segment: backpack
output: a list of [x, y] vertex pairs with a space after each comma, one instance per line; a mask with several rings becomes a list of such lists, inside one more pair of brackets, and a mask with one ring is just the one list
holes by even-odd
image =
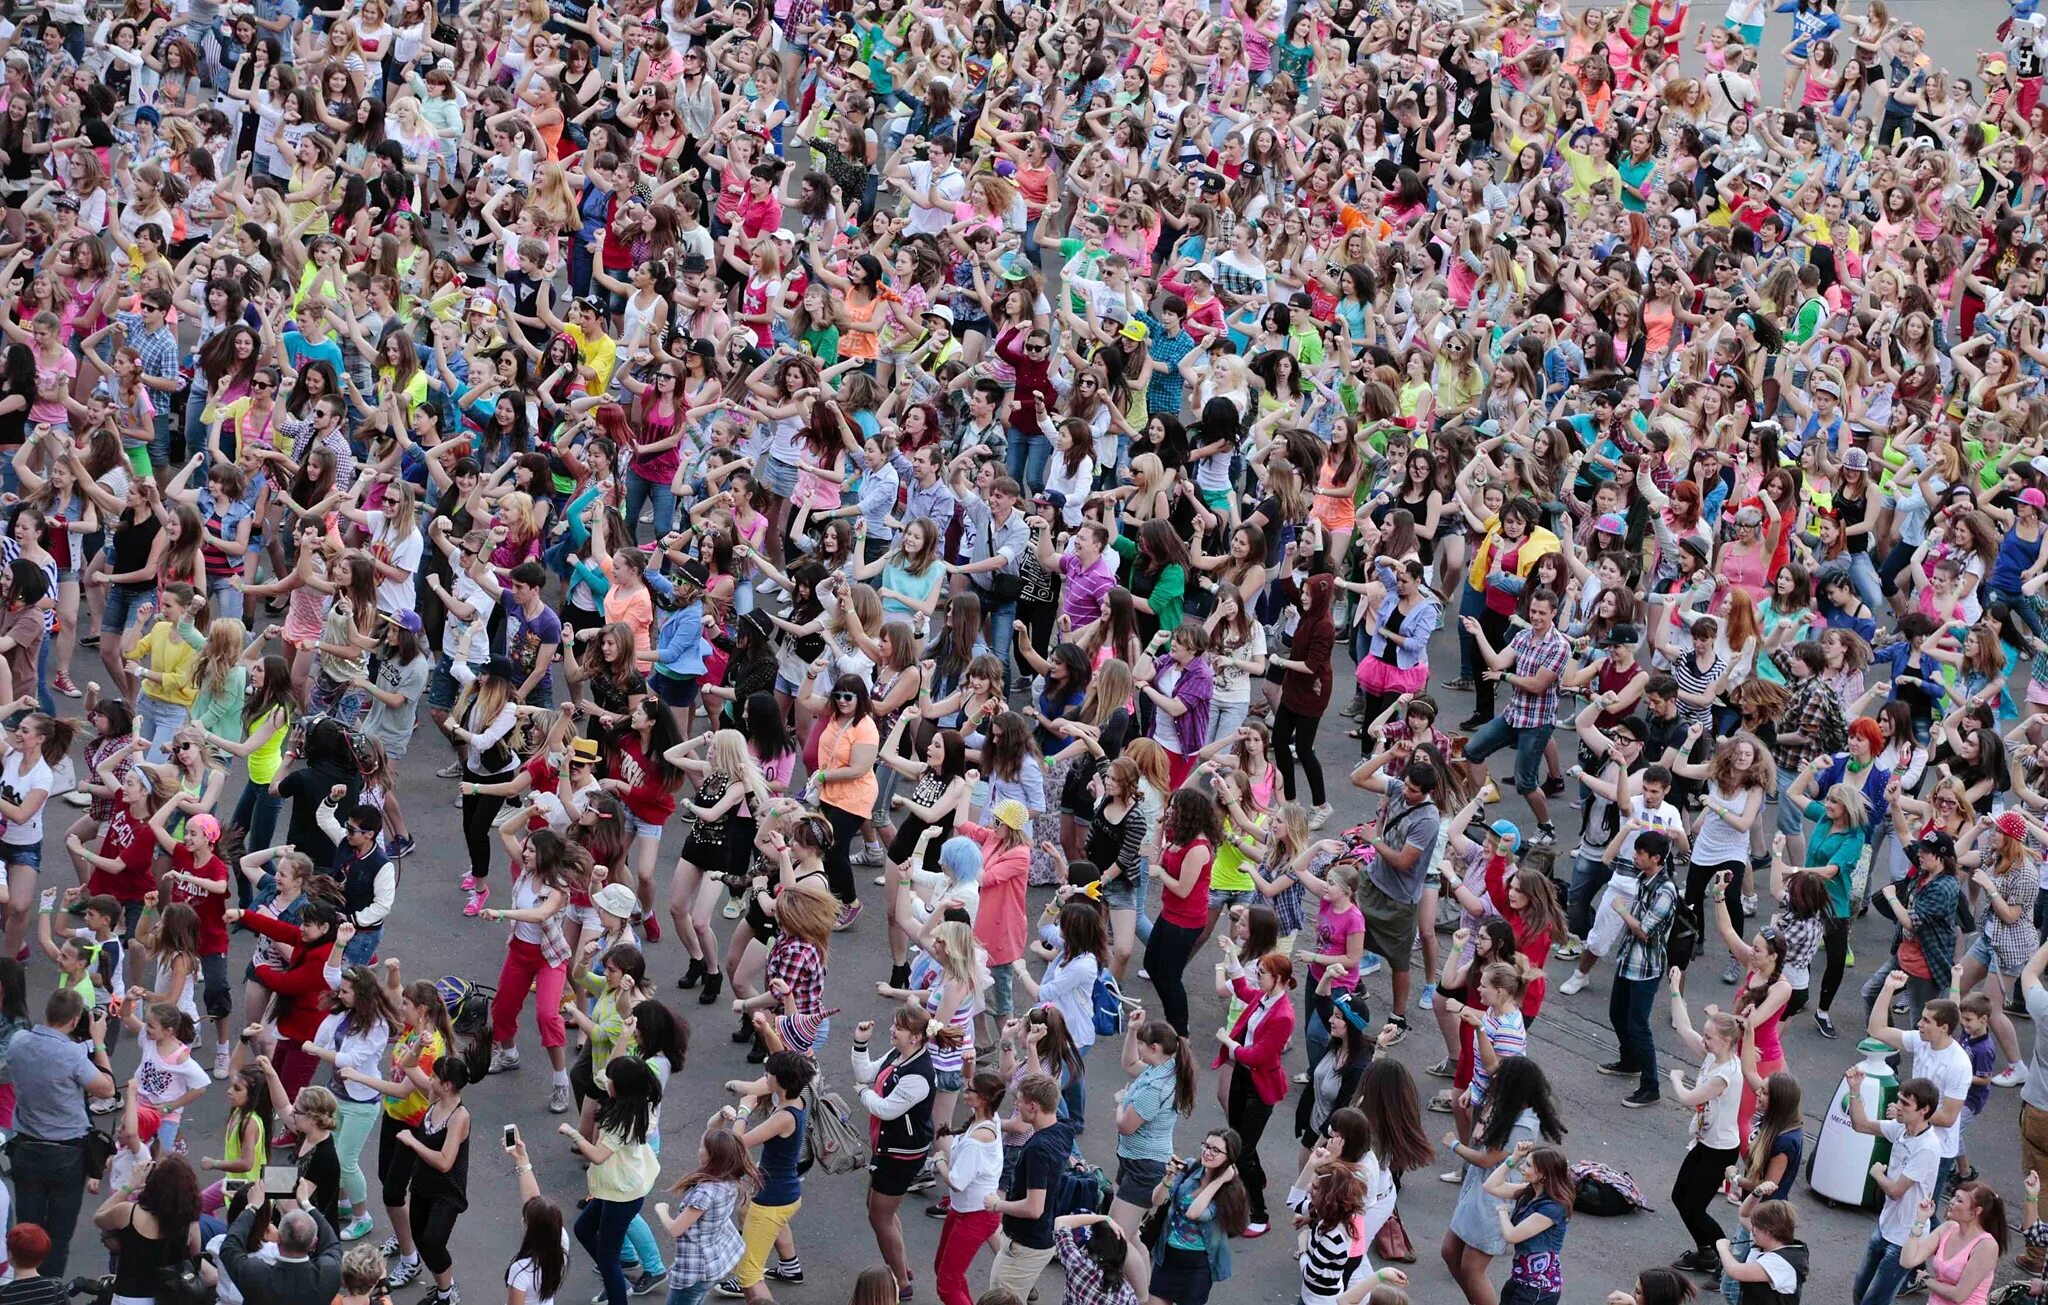
[[1108, 1211], [1113, 1190], [1101, 1167], [1074, 1160], [1062, 1169], [1053, 1191], [1048, 1194], [1052, 1202], [1052, 1213], [1055, 1218], [1070, 1214], [1102, 1214]]
[[1121, 1037], [1126, 1030], [1127, 1019], [1124, 999], [1117, 981], [1107, 968], [1101, 968], [1098, 973], [1091, 995], [1094, 1029], [1097, 1037]]
[[1667, 966], [1685, 970], [1699, 953], [1701, 944], [1701, 933], [1689, 910], [1681, 903], [1674, 912], [1667, 937]]
[[1597, 1162], [1583, 1161], [1571, 1165], [1570, 1172], [1575, 1185], [1574, 1212], [1603, 1217], [1613, 1217], [1631, 1213], [1636, 1209], [1651, 1210], [1637, 1185], [1629, 1174]]
[[490, 1007], [496, 990], [456, 976], [447, 976], [435, 981], [435, 987], [449, 1016], [457, 1044], [447, 1049], [449, 1054], [465, 1062], [472, 1082], [480, 1082], [488, 1072], [491, 1054]]
[[216, 1305], [216, 1290], [202, 1279], [198, 1262], [196, 1258], [162, 1267], [158, 1272], [154, 1299], [160, 1305]]
[[870, 1157], [868, 1140], [864, 1129], [856, 1127], [849, 1107], [838, 1093], [820, 1091], [816, 1078], [804, 1089], [803, 1098], [806, 1114], [806, 1125], [803, 1149], [805, 1161], [821, 1167], [829, 1174], [839, 1175], [867, 1169]]
[[332, 725], [337, 732], [338, 755], [336, 759], [344, 768], [365, 778], [374, 772], [373, 753], [363, 732], [335, 717], [324, 715], [297, 718], [291, 725], [287, 738], [287, 751], [302, 758], [307, 756], [307, 736], [311, 729], [324, 723]]

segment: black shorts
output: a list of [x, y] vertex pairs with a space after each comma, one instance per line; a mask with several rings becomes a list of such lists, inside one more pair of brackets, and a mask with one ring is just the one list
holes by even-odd
[[675, 709], [692, 709], [697, 702], [701, 680], [699, 676], [675, 677], [656, 672], [652, 678], [659, 700]]
[[223, 954], [205, 954], [201, 955], [202, 991], [202, 1009], [207, 1017], [217, 1019], [229, 1017], [233, 1010], [228, 974], [228, 956]]
[[[927, 825], [920, 819], [910, 815], [898, 828], [887, 850], [887, 857], [892, 864], [905, 865]], [[939, 870], [939, 854], [942, 845], [951, 834], [951, 817], [941, 823], [941, 831], [927, 846], [921, 867], [936, 874]]]
[[924, 1162], [923, 1158], [904, 1158], [877, 1154], [871, 1161], [869, 1169], [872, 1191], [883, 1196], [900, 1197], [908, 1194], [911, 1184], [923, 1170]]

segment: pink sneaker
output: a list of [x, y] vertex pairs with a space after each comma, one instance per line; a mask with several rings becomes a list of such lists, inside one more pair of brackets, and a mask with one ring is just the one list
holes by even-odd
[[477, 887], [470, 895], [463, 912], [466, 917], [475, 917], [479, 915], [489, 900], [490, 892], [488, 885], [483, 885]]
[[478, 885], [473, 875], [469, 874], [465, 874], [460, 881], [459, 885], [462, 891], [467, 892], [474, 892]]

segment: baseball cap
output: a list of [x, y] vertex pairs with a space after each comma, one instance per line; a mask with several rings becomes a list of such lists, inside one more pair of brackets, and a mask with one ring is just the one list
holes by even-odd
[[1126, 321], [1122, 326], [1119, 333], [1125, 338], [1134, 342], [1143, 342], [1149, 334], [1148, 326], [1142, 321], [1134, 318]]
[[412, 610], [403, 610], [394, 615], [387, 614], [385, 619], [403, 630], [415, 633], [423, 632], [423, 621], [417, 612]]
[[931, 304], [924, 311], [922, 316], [936, 318], [942, 321], [949, 327], [954, 324], [955, 318], [953, 311], [947, 304]]
[[1594, 523], [1594, 528], [1597, 533], [1621, 536], [1627, 534], [1627, 523], [1625, 517], [1618, 513], [1606, 513], [1599, 516]]
[[1500, 819], [1492, 823], [1489, 828], [1494, 835], [1510, 841], [1510, 853], [1519, 851], [1521, 843], [1521, 835], [1518, 827], [1512, 820]]
[[1212, 284], [1215, 280], [1215, 274], [1212, 266], [1205, 262], [1193, 264], [1186, 272], [1186, 276], [1198, 276]]
[[2036, 487], [2030, 486], [2020, 491], [2019, 502], [2039, 508], [2048, 507], [2048, 495], [2044, 495], [2043, 491]]
[[1840, 399], [1841, 391], [1839, 383], [1829, 377], [1820, 377], [1813, 380], [1810, 387], [1815, 393], [1825, 393]]
[[1640, 642], [1642, 638], [1641, 630], [1635, 624], [1621, 623], [1610, 628], [1601, 641], [1603, 647], [1631, 646]]

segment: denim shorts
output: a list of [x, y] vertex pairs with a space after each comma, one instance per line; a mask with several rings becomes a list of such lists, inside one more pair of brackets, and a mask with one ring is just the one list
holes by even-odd
[[631, 828], [632, 833], [636, 838], [641, 837], [650, 838], [658, 841], [662, 834], [664, 825], [643, 821], [629, 813], [626, 818], [626, 822]]
[[1987, 936], [1980, 932], [1967, 952], [1967, 956], [1975, 959], [1985, 966], [1988, 973], [2011, 977], [2003, 968], [1999, 956]]
[[788, 499], [795, 493], [800, 473], [799, 466], [785, 463], [769, 456], [761, 461], [761, 480], [775, 498]]
[[935, 1070], [933, 1074], [933, 1086], [936, 1091], [947, 1092], [960, 1092], [965, 1084], [964, 1073], [959, 1068], [945, 1070]]
[[4, 856], [4, 864], [9, 867], [22, 866], [38, 871], [42, 865], [43, 855], [41, 844], [26, 844], [0, 843], [0, 856]]
[[1212, 913], [1219, 914], [1234, 905], [1254, 905], [1260, 901], [1260, 895], [1255, 889], [1237, 890], [1217, 890], [1212, 888], [1209, 900], [1209, 906]]
[[121, 635], [125, 632], [135, 613], [152, 594], [153, 587], [146, 584], [129, 585], [116, 584], [108, 586], [100, 628], [103, 634]]
[[1163, 1161], [1118, 1157], [1115, 1185], [1114, 1198], [1125, 1203], [1150, 1208], [1154, 1190], [1164, 1177], [1166, 1166]]

